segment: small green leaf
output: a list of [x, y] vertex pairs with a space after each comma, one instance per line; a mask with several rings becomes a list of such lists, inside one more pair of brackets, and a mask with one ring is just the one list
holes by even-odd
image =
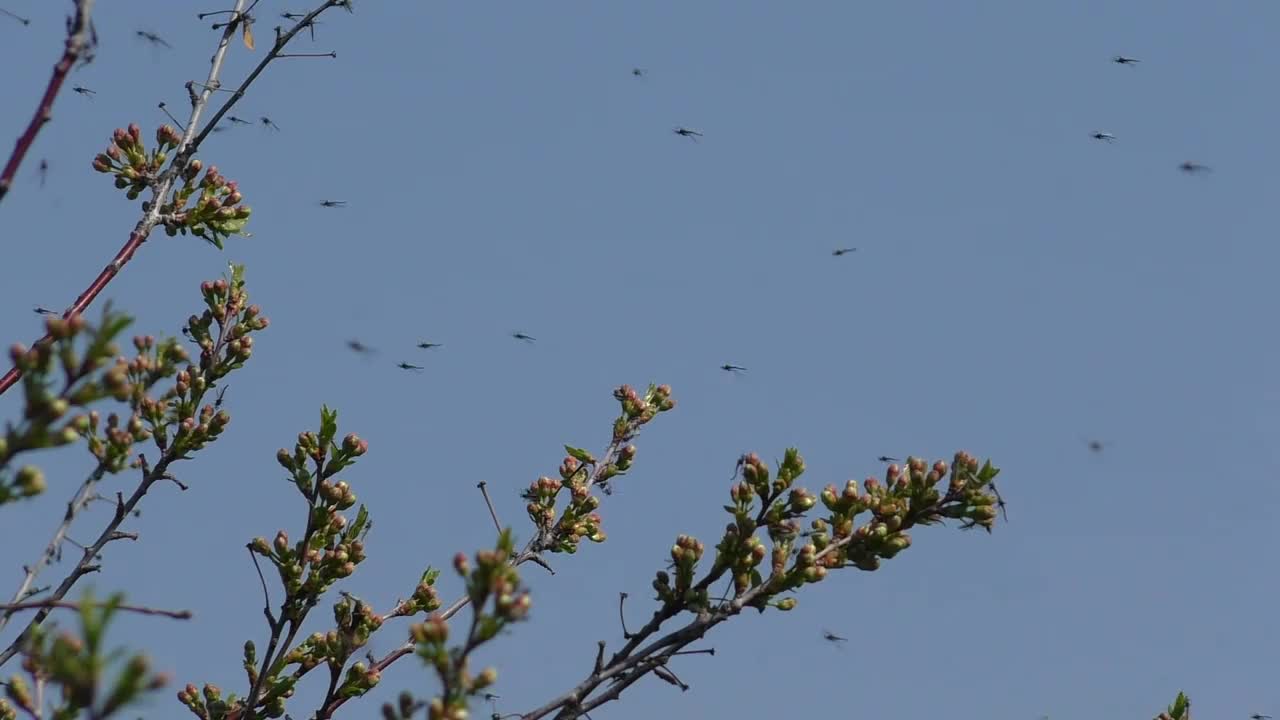
[[322, 446], [330, 446], [337, 432], [337, 411], [329, 409], [327, 405], [323, 405], [321, 415], [321, 425], [319, 441]]
[[568, 455], [585, 464], [589, 464], [594, 465], [597, 461], [591, 453], [583, 449], [565, 445], [565, 449]]
[[440, 574], [440, 570], [433, 568], [429, 566], [424, 572], [420, 580], [420, 584], [424, 583], [432, 587]]

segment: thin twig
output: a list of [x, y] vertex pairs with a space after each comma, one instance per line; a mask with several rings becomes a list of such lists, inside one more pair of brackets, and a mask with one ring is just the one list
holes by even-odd
[[619, 615], [624, 639], [629, 641], [632, 637], [632, 634], [627, 630], [625, 622], [624, 605], [625, 601], [628, 597], [627, 592], [620, 592], [619, 607]]
[[490, 513], [496, 529], [499, 534], [503, 529], [487, 491], [487, 484], [484, 480], [477, 482], [477, 487], [481, 492]]
[[[178, 459], [176, 455], [166, 454], [142, 479], [127, 501], [119, 493], [116, 511], [96, 541], [85, 549], [76, 565], [44, 603], [61, 601], [81, 577], [99, 568], [91, 563], [109, 542], [129, 536], [118, 531], [119, 526], [134, 510], [155, 483], [160, 481], [170, 463]], [[22, 632], [0, 655], [0, 667], [16, 655], [36, 628], [42, 624], [51, 611], [50, 607], [41, 608]]]
[[[10, 612], [32, 609], [51, 609], [55, 608], [79, 610], [84, 603], [61, 600], [43, 600], [17, 603], [0, 604], [0, 609]], [[114, 607], [120, 610], [146, 615], [161, 616], [183, 620], [191, 619], [193, 615], [191, 611], [187, 610], [176, 611], [139, 606], [120, 604]], [[90, 604], [95, 607], [104, 607], [109, 603], [99, 602]]]
[[17, 140], [14, 151], [0, 175], [0, 202], [6, 196], [21, 163], [32, 146], [41, 128], [51, 119], [54, 102], [65, 80], [75, 63], [84, 56], [92, 46], [93, 36], [91, 13], [95, 0], [76, 0], [74, 17], [68, 22], [68, 32], [63, 55], [54, 68], [52, 75], [35, 113], [23, 134]]
[[[99, 274], [63, 315], [64, 319], [83, 313], [103, 290], [121, 271], [147, 239], [161, 218], [161, 209], [195, 152], [225, 113], [237, 102], [270, 62], [275, 59], [283, 48], [303, 27], [301, 23], [286, 33], [279, 34], [272, 49], [233, 93], [230, 98], [215, 114], [210, 122], [197, 134], [196, 129], [214, 91], [221, 87], [220, 78], [225, 57], [233, 39], [236, 23], [231, 23], [223, 30], [218, 46], [211, 60], [211, 68], [199, 94], [194, 91], [195, 81], [187, 84], [192, 103], [192, 111], [173, 163], [159, 177], [153, 190], [153, 201], [113, 259]], [[0, 378], [0, 395], [12, 387], [22, 375], [16, 365]], [[328, 8], [344, 4], [344, 0], [327, 0], [302, 21], [307, 22]], [[237, 0], [233, 12], [241, 18], [246, 0]], [[52, 342], [47, 333], [35, 345], [42, 346]], [[93, 0], [80, 0], [82, 4]]]
[[[51, 540], [38, 560], [34, 563], [24, 567], [25, 577], [10, 602], [19, 603], [27, 597], [36, 578], [42, 570], [50, 564], [57, 555], [62, 544], [77, 513], [96, 497], [94, 491], [97, 484], [106, 473], [106, 466], [100, 464], [85, 480], [67, 505], [63, 519], [55, 531]], [[0, 615], [0, 631], [8, 624], [13, 611], [9, 610]]]

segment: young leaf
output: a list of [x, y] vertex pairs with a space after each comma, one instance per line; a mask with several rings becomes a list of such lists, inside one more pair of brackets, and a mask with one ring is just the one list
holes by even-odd
[[566, 453], [580, 462], [584, 464], [589, 464], [594, 465], [597, 461], [591, 453], [583, 449], [565, 445]]

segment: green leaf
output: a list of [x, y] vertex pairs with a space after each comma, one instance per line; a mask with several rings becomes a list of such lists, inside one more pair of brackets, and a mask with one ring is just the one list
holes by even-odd
[[366, 531], [366, 526], [369, 520], [368, 513], [366, 506], [361, 504], [355, 520], [348, 526], [346, 536], [349, 539], [361, 538], [362, 531]]
[[331, 409], [324, 405], [321, 414], [321, 426], [319, 440], [320, 446], [330, 446], [337, 432], [337, 411]]
[[428, 566], [428, 567], [424, 572], [420, 580], [420, 584], [424, 583], [428, 585], [433, 586], [440, 574], [440, 570]]
[[1001, 470], [992, 466], [990, 460], [987, 460], [979, 471], [978, 477], [984, 484], [989, 482], [995, 478]]
[[585, 464], [596, 465], [596, 460], [591, 453], [583, 449], [565, 445], [565, 449], [568, 455]]

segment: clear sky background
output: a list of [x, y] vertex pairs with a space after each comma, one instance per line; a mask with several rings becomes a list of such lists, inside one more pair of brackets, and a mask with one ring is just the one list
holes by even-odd
[[[649, 678], [595, 718], [955, 717], [988, 720], [1150, 718], [1182, 688], [1204, 718], [1280, 712], [1275, 521], [1280, 502], [1274, 285], [1280, 8], [1270, 1], [486, 3], [362, 1], [353, 15], [333, 11], [298, 51], [338, 51], [338, 60], [283, 60], [270, 68], [234, 113], [275, 120], [281, 132], [241, 126], [212, 136], [200, 156], [239, 182], [254, 210], [251, 239], [230, 239], [226, 252], [158, 232], [104, 295], [137, 315], [139, 331], [174, 334], [199, 303], [197, 283], [243, 261], [253, 298], [273, 321], [225, 396], [234, 419], [225, 438], [177, 471], [191, 490], [157, 487], [129, 526], [142, 540], [111, 545], [93, 585], [150, 605], [195, 610], [194, 622], [129, 617], [112, 640], [148, 650], [178, 680], [243, 692], [242, 641], [266, 639], [260, 588], [243, 543], [302, 525], [302, 504], [273, 458], [329, 404], [372, 448], [347, 477], [375, 517], [367, 562], [344, 588], [385, 609], [410, 592], [423, 567], [493, 542], [476, 481], [488, 480], [502, 519], [529, 537], [519, 489], [556, 469], [564, 442], [600, 450], [607, 443], [616, 384], [671, 383], [680, 405], [642, 433], [636, 469], [602, 507], [609, 542], [554, 560], [555, 578], [530, 565], [534, 618], [480, 653], [500, 669], [501, 712], [530, 711], [588, 674], [597, 639], [618, 646], [617, 592], [627, 591], [636, 624], [654, 608], [649, 584], [677, 532], [716, 542], [734, 460], [747, 449], [771, 459], [796, 444], [808, 460], [807, 487], [882, 473], [877, 455], [945, 457], [962, 448], [996, 461], [1011, 520], [991, 535], [921, 528], [911, 549], [872, 575], [849, 570], [803, 592], [796, 612], [741, 617], [706, 640], [718, 653], [679, 662], [687, 694]], [[33, 304], [64, 308], [118, 250], [139, 211], [88, 165], [115, 128], [136, 120], [152, 135], [162, 102], [185, 109], [184, 81], [204, 79], [217, 35], [193, 16], [204, 4], [133, 0], [98, 3], [99, 58], [70, 81], [99, 91], [93, 101], [66, 91], [0, 211], [0, 339], [29, 342], [40, 334]], [[61, 48], [66, 1], [6, 0], [3, 7], [34, 18], [29, 28], [0, 17], [0, 136], [5, 152], [26, 122]], [[90, 462], [83, 448], [41, 457], [52, 486], [45, 497], [0, 514], [5, 582], [38, 556]], [[263, 0], [257, 54], [234, 47], [224, 79], [237, 83], [268, 45], [275, 13], [307, 7]], [[436, 679], [410, 657], [385, 674], [377, 702], [404, 688], [434, 693]], [[95, 537], [110, 510], [104, 504], [74, 527], [74, 539]], [[289, 708], [306, 718], [321, 688], [317, 678]], [[398, 625], [374, 637], [379, 656], [404, 638]], [[144, 714], [182, 715], [168, 690]], [[162, 34], [175, 48], [153, 48], [132, 35], [138, 28]], [[346, 350], [349, 337], [380, 350], [372, 360]], [[821, 640], [824, 627], [853, 640], [842, 650]], [[1206, 177], [1178, 172], [1185, 159], [1213, 167]], [[19, 394], [0, 396], [0, 416], [14, 418]], [[678, 124], [706, 133], [698, 144], [671, 133]], [[133, 475], [111, 479], [104, 492], [133, 489]], [[322, 606], [308, 629], [327, 629], [332, 614]], [[1111, 63], [1117, 52], [1143, 59], [1135, 68]], [[428, 366], [421, 375], [394, 368], [402, 360]], [[1095, 129], [1116, 134], [1112, 146], [1089, 139]], [[51, 167], [43, 190], [35, 169], [44, 157]], [[750, 368], [740, 377], [716, 369], [725, 362]], [[344, 716], [374, 716], [373, 701]], [[460, 591], [447, 572], [442, 595]]]

